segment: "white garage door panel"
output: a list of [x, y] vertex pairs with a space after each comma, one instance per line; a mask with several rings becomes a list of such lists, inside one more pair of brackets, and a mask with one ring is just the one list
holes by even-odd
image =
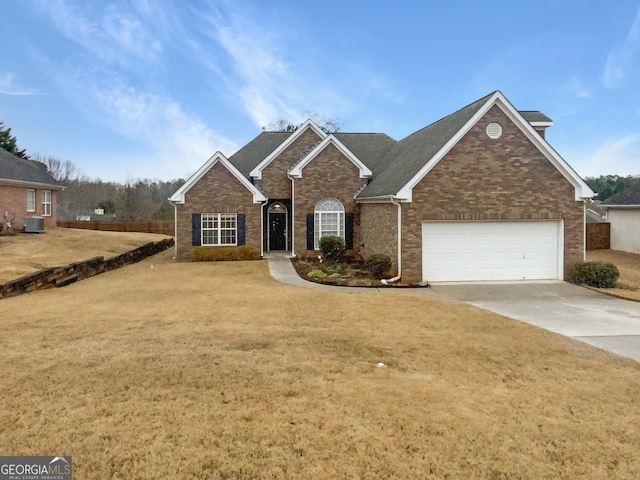
[[423, 281], [524, 280], [555, 279], [561, 277], [561, 267], [560, 222], [482, 222], [424, 223], [422, 228], [423, 238]]

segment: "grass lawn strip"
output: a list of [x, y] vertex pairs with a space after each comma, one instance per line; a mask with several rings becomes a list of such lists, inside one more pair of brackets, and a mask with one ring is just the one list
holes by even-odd
[[614, 263], [618, 268], [620, 272], [620, 277], [618, 283], [620, 288], [602, 289], [595, 289], [604, 293], [628, 300], [640, 301], [640, 254], [611, 250], [596, 250], [587, 252], [587, 260], [594, 261], [605, 261]]
[[640, 478], [640, 364], [537, 328], [465, 305], [399, 290], [368, 295], [326, 292], [283, 285], [270, 278], [265, 261], [204, 264], [172, 263], [170, 251], [141, 262], [67, 287], [3, 300], [0, 340], [3, 387], [0, 391], [0, 433], [3, 455], [72, 454], [76, 477], [96, 479], [127, 478], [426, 478], [443, 479]]

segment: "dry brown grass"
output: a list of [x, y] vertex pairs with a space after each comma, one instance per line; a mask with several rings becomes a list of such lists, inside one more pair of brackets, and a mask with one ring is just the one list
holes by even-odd
[[620, 271], [619, 288], [605, 289], [599, 289], [599, 290], [619, 297], [637, 301], [640, 301], [640, 254], [631, 253], [613, 250], [596, 250], [587, 252], [587, 260], [594, 261], [605, 261], [614, 263]]
[[15, 236], [0, 237], [0, 284], [47, 267], [60, 266], [97, 256], [112, 257], [150, 242], [168, 238], [163, 235], [131, 232], [124, 233], [58, 228], [52, 228], [41, 234], [19, 234]]
[[491, 313], [429, 295], [387, 290], [381, 293], [333, 293], [283, 285], [268, 277], [266, 262], [173, 263], [169, 251], [141, 262], [61, 289], [43, 291], [0, 301], [0, 368], [3, 374], [0, 396], [0, 443], [3, 455], [72, 455], [77, 479], [384, 478], [483, 479], [640, 478], [640, 364], [574, 341]]

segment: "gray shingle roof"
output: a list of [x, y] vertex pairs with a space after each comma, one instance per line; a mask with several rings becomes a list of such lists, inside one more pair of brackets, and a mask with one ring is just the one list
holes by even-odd
[[46, 166], [42, 163], [31, 160], [22, 159], [10, 153], [3, 149], [0, 149], [0, 180], [4, 183], [22, 182], [45, 185], [55, 188], [63, 189], [63, 186], [56, 181], [47, 170]]
[[640, 178], [636, 183], [603, 201], [600, 205], [605, 206], [615, 206], [613, 205], [629, 206], [634, 205], [632, 206], [640, 205]]
[[379, 168], [386, 153], [398, 142], [384, 133], [339, 133], [333, 135], [373, 172], [374, 176]]
[[537, 122], [552, 123], [552, 120], [541, 112], [539, 111], [528, 111], [524, 110], [519, 112], [524, 118], [528, 123]]
[[399, 141], [390, 149], [380, 163], [378, 172], [374, 171], [374, 178], [368, 186], [359, 194], [358, 198], [367, 198], [394, 195], [411, 180], [426, 163], [464, 126], [495, 92], [492, 93], [447, 116]]
[[229, 161], [246, 177], [249, 178], [250, 171], [257, 166], [260, 162], [266, 158], [284, 142], [288, 137], [292, 135], [292, 132], [262, 132], [245, 146], [229, 157]]

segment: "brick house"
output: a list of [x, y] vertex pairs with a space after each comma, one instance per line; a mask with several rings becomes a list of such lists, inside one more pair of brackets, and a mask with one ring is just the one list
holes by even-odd
[[57, 195], [64, 187], [57, 182], [47, 170], [46, 166], [40, 162], [20, 158], [0, 148], [0, 223], [13, 218], [12, 226], [16, 230], [23, 229], [23, 221], [24, 217], [39, 216], [44, 218], [45, 228], [56, 227]]
[[405, 282], [546, 279], [563, 279], [574, 264], [584, 259], [585, 225], [585, 201], [594, 196], [590, 188], [545, 140], [545, 130], [553, 122], [539, 111], [517, 111], [501, 92], [496, 91], [397, 142], [383, 133], [326, 133], [310, 119], [294, 132], [263, 132], [229, 158], [216, 152], [171, 198], [176, 214], [176, 258], [188, 258], [195, 245], [251, 245], [263, 252], [278, 250], [290, 251], [293, 256], [310, 254], [318, 249], [318, 239], [328, 234], [344, 237], [347, 247], [365, 256], [375, 253], [387, 253], [394, 261], [394, 274]]

